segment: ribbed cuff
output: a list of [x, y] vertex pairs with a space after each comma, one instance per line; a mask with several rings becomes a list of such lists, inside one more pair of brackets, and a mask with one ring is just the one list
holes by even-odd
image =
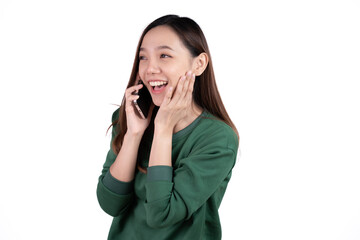
[[111, 191], [117, 194], [122, 195], [126, 195], [132, 192], [133, 190], [134, 181], [128, 182], [119, 181], [111, 175], [110, 171], [108, 171], [105, 175], [102, 181], [105, 186], [106, 187]]
[[173, 174], [173, 168], [170, 166], [153, 166], [147, 168], [147, 180], [148, 182], [159, 181], [167, 181], [172, 182]]

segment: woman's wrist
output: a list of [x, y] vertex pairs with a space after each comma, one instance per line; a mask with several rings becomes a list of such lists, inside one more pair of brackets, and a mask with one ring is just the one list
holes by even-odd
[[142, 137], [144, 133], [144, 131], [138, 132], [132, 132], [128, 130], [125, 134], [124, 136], [124, 140], [125, 142], [125, 138], [132, 141], [138, 141], [140, 142]]
[[170, 125], [172, 124], [156, 123], [155, 121], [154, 130], [154, 134], [168, 135], [172, 135], [174, 130], [174, 126]]
[[172, 139], [172, 131], [167, 128], [162, 129], [156, 128], [158, 129], [155, 128], [152, 146], [149, 162], [149, 167], [154, 166], [170, 166], [172, 165], [171, 161]]
[[114, 162], [111, 166], [109, 170], [111, 175], [116, 179], [123, 182], [129, 182], [133, 180], [135, 171], [137, 156], [138, 151], [141, 141], [142, 135], [136, 134], [131, 134], [130, 132], [126, 132], [124, 136], [122, 145], [120, 150]]

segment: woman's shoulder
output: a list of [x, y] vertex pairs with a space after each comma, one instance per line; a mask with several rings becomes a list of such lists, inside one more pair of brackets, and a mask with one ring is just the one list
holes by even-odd
[[206, 112], [204, 111], [200, 117], [201, 119], [200, 125], [201, 123], [202, 127], [207, 129], [207, 131], [214, 131], [214, 133], [218, 133], [218, 134], [222, 133], [226, 135], [232, 135], [236, 134], [232, 128], [226, 123], [220, 119], [211, 114], [212, 113]]
[[113, 123], [119, 119], [119, 117], [120, 107], [118, 107], [112, 114], [112, 121]]
[[118, 130], [118, 123], [117, 123], [119, 119], [120, 107], [118, 107], [112, 114], [111, 120], [111, 124], [108, 130], [112, 127], [112, 137], [116, 137], [115, 136]]
[[195, 129], [194, 128], [193, 134], [197, 135], [201, 141], [207, 142], [211, 142], [215, 141], [221, 143], [219, 144], [224, 144], [236, 150], [238, 146], [238, 139], [237, 135], [233, 129], [227, 124], [210, 113], [208, 112], [203, 112], [201, 116], [200, 115], [201, 120]]

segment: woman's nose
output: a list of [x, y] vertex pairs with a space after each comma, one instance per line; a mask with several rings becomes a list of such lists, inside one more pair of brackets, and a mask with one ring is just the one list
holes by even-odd
[[156, 60], [150, 60], [148, 61], [147, 72], [146, 70], [147, 74], [152, 74], [161, 72], [160, 71], [160, 69]]

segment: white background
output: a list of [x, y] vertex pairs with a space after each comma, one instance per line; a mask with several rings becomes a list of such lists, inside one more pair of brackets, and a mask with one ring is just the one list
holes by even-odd
[[96, 186], [109, 145], [110, 137], [105, 135], [112, 113], [120, 103], [129, 77], [138, 39], [145, 26], [158, 17], [171, 13], [190, 17], [197, 21], [206, 35], [212, 54], [218, 86], [228, 111], [240, 133], [240, 154], [220, 210], [223, 229], [223, 239], [258, 240], [274, 239], [279, 240], [360, 239], [360, 118], [359, 114], [360, 46], [360, 2], [355, 0], [249, 1], [136, 1], [43, 0], [21, 1], [0, 0], [0, 141], [0, 240], [22, 239], [106, 239], [112, 218], [101, 211], [96, 198]]

